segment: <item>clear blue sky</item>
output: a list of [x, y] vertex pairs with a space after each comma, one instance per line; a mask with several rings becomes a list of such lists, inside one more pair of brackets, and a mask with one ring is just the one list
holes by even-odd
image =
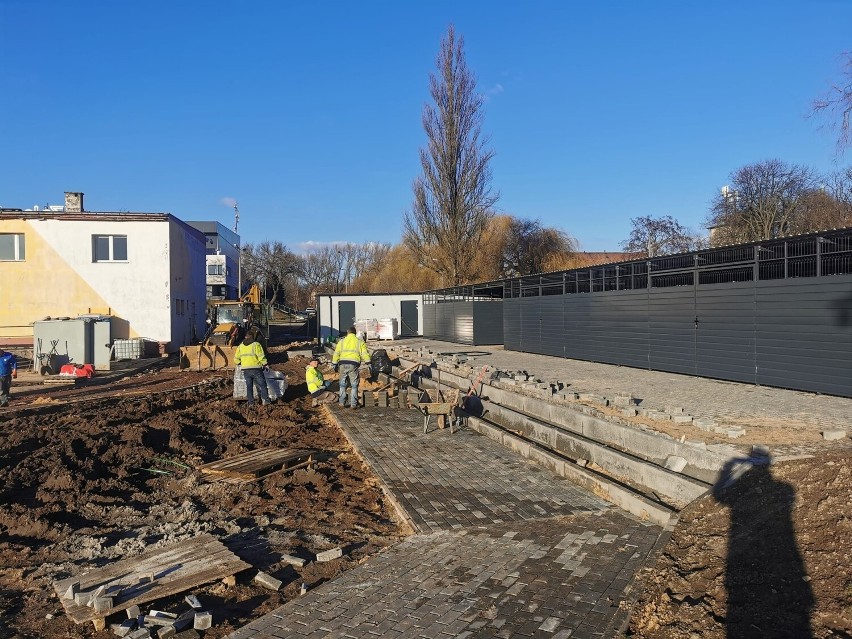
[[88, 210], [168, 211], [184, 219], [214, 219], [232, 227], [234, 211], [223, 202], [239, 201], [243, 241], [278, 240], [297, 250], [309, 241], [398, 241], [424, 136], [420, 119], [439, 42], [451, 21], [464, 37], [468, 62], [488, 99], [483, 127], [496, 153], [492, 168], [501, 211], [541, 220], [575, 235], [585, 251], [616, 249], [629, 232], [631, 216], [670, 214], [695, 230], [702, 226], [710, 200], [738, 166], [774, 157], [827, 171], [852, 162], [850, 155], [836, 163], [833, 138], [806, 117], [812, 101], [840, 76], [840, 52], [852, 49], [852, 1], [670, 2], [601, 2], [397, 1], [379, 2], [0, 0], [0, 205], [23, 208], [61, 201], [64, 190], [84, 190]]

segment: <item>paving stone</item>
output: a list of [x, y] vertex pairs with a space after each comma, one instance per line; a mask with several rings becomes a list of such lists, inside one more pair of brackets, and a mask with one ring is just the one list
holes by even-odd
[[281, 561], [290, 565], [297, 567], [302, 567], [307, 564], [308, 560], [290, 555], [286, 554], [281, 554]]
[[262, 571], [258, 571], [253, 580], [264, 587], [275, 591], [279, 590], [283, 582]]
[[343, 549], [339, 547], [333, 549], [327, 550], [316, 554], [316, 562], [327, 562], [342, 557], [343, 553]]
[[689, 415], [681, 414], [674, 414], [671, 418], [674, 423], [693, 423], [693, 417]]
[[727, 429], [727, 436], [730, 438], [738, 438], [744, 435], [746, 431], [742, 428], [738, 428], [734, 427], [736, 428], [731, 428]]
[[823, 430], [822, 435], [824, 440], [832, 441], [845, 439], [847, 436], [847, 431], [840, 429], [834, 429], [832, 430]]
[[669, 456], [666, 460], [665, 464], [665, 468], [674, 472], [679, 473], [685, 468], [687, 464], [687, 460], [682, 457], [676, 456]]
[[212, 625], [212, 614], [207, 611], [199, 611], [194, 613], [194, 621], [193, 628], [196, 630], [204, 630], [209, 629]]
[[702, 430], [709, 431], [713, 431], [716, 425], [716, 421], [714, 419], [706, 418], [693, 418], [693, 424]]
[[[422, 432], [422, 417], [414, 411], [398, 411], [390, 421], [386, 411], [376, 408], [353, 412], [331, 409], [346, 435], [382, 479], [385, 488], [418, 532], [331, 581], [322, 584], [230, 635], [234, 639], [285, 637], [304, 639], [315, 637], [538, 637], [575, 629], [584, 621], [603, 635], [615, 612], [589, 617], [604, 592], [614, 600], [614, 612], [630, 580], [626, 576], [615, 590], [612, 585], [616, 575], [633, 575], [661, 533], [660, 528], [625, 514], [593, 495], [508, 452], [503, 446], [471, 430]], [[572, 605], [573, 623], [558, 614], [581, 591], [591, 600], [582, 609]]]

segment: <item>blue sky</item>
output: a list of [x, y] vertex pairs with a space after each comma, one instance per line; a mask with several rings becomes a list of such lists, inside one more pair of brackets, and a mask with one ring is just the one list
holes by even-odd
[[0, 0], [0, 205], [23, 208], [62, 201], [63, 191], [85, 191], [87, 210], [168, 211], [184, 219], [212, 219], [233, 226], [232, 200], [239, 201], [243, 241], [278, 240], [297, 250], [311, 241], [398, 242], [424, 137], [420, 119], [439, 42], [450, 22], [464, 36], [468, 63], [488, 98], [483, 126], [494, 150], [493, 187], [501, 193], [499, 211], [540, 220], [576, 236], [585, 251], [613, 250], [629, 235], [631, 217], [669, 214], [695, 230], [701, 228], [710, 200], [735, 168], [772, 157], [826, 171], [852, 163], [850, 154], [837, 161], [833, 138], [807, 116], [811, 102], [840, 77], [840, 53], [852, 49], [852, 1], [672, 2], [302, 2]]

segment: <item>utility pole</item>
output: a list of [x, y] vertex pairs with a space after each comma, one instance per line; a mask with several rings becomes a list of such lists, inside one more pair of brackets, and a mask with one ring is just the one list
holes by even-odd
[[[241, 242], [240, 241], [236, 247], [238, 251], [238, 282], [237, 299], [240, 299], [242, 290], [241, 285], [242, 274], [241, 267], [241, 259], [242, 251]], [[235, 201], [233, 208], [234, 208], [235, 214], [234, 233], [238, 234], [239, 215], [238, 202]]]

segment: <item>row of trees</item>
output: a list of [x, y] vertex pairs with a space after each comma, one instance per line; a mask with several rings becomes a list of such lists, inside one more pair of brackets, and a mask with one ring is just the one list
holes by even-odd
[[[543, 227], [539, 221], [495, 214], [499, 193], [491, 189], [490, 161], [495, 156], [482, 132], [485, 99], [476, 89], [476, 78], [467, 66], [462, 39], [451, 25], [441, 43], [429, 86], [431, 101], [423, 107], [422, 122], [427, 140], [420, 152], [421, 174], [412, 182], [413, 202], [404, 217], [402, 242], [396, 246], [385, 244], [334, 244], [297, 256], [280, 242], [267, 242], [247, 247], [244, 268], [247, 277], [264, 285], [270, 303], [284, 301], [295, 307], [309, 306], [317, 293], [415, 291], [579, 266], [576, 241], [560, 229]], [[824, 177], [808, 168], [773, 159], [742, 167], [731, 174], [730, 185], [711, 201], [707, 224], [712, 230], [711, 237], [690, 231], [670, 216], [633, 218], [633, 230], [622, 246], [626, 252], [649, 256], [686, 251], [706, 246], [759, 240], [824, 228], [852, 225], [852, 167]], [[837, 129], [839, 153], [849, 146], [852, 108], [852, 54], [846, 54], [843, 81], [814, 103], [814, 113], [828, 115], [827, 126]]]
[[789, 164], [778, 159], [772, 159], [740, 167], [731, 173], [729, 185], [723, 187], [710, 203], [710, 208], [705, 224], [710, 231], [709, 236], [691, 231], [670, 216], [645, 216], [632, 219], [632, 229], [629, 237], [621, 243], [624, 250], [644, 257], [688, 251], [706, 247], [757, 241], [827, 229], [852, 226], [852, 167], [825, 175], [805, 166]]

